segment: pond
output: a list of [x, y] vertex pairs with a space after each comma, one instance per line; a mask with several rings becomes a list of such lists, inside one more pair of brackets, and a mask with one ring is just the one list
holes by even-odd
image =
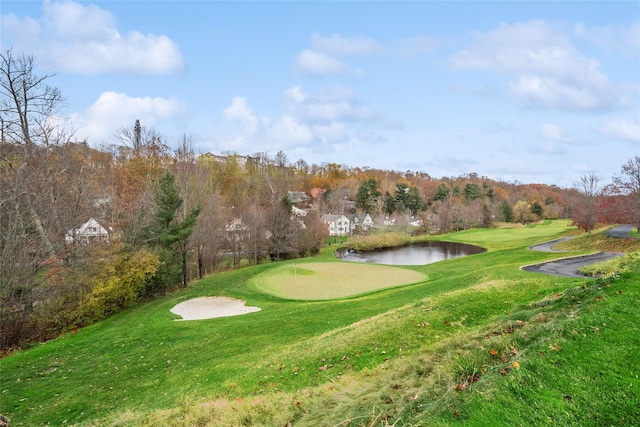
[[459, 243], [438, 241], [431, 241], [427, 242], [419, 242], [411, 245], [385, 249], [368, 251], [355, 251], [345, 248], [335, 252], [336, 257], [346, 261], [371, 263], [391, 265], [423, 265], [454, 258], [481, 253], [486, 251], [485, 249], [477, 246]]

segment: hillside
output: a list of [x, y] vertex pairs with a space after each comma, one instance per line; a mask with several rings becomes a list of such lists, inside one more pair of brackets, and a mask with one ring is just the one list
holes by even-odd
[[[639, 269], [608, 279], [565, 279], [520, 271], [520, 265], [551, 259], [555, 255], [529, 251], [526, 246], [559, 237], [570, 230], [563, 220], [521, 228], [468, 230], [440, 237], [445, 240], [476, 244], [490, 249], [485, 253], [410, 269], [426, 274], [426, 281], [349, 299], [317, 302], [285, 300], [257, 292], [248, 284], [252, 277], [282, 264], [267, 264], [210, 276], [178, 292], [121, 313], [106, 320], [0, 360], [2, 395], [0, 412], [9, 416], [15, 425], [203, 425], [348, 425], [352, 426], [395, 425], [636, 425], [639, 421], [640, 385], [635, 368], [640, 362], [635, 345], [639, 321], [637, 310]], [[176, 322], [169, 309], [182, 300], [205, 295], [233, 296], [262, 309], [249, 315], [190, 322]], [[332, 248], [326, 248], [313, 262], [332, 260]]]

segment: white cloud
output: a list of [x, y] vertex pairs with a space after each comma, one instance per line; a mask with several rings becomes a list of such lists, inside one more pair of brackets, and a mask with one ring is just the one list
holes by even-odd
[[306, 49], [299, 53], [295, 60], [295, 65], [297, 69], [307, 74], [319, 76], [336, 74], [349, 75], [357, 75], [362, 73], [361, 70], [353, 70], [346, 64], [335, 57], [348, 57], [368, 54], [372, 53], [378, 49], [377, 43], [373, 40], [364, 36], [353, 38], [345, 38], [336, 34], [326, 37], [316, 33], [311, 36], [311, 45], [312, 49]]
[[545, 123], [541, 125], [540, 132], [540, 137], [543, 139], [561, 142], [571, 142], [572, 140], [566, 133], [565, 131], [558, 126], [550, 123]]
[[[223, 115], [229, 124], [241, 124], [240, 128], [225, 129], [229, 136], [222, 138], [225, 142], [220, 149], [225, 150], [230, 146], [235, 150], [250, 152], [256, 151], [254, 147], [260, 147], [260, 151], [295, 150], [306, 149], [318, 151], [338, 151], [340, 146], [351, 143], [356, 140], [365, 140], [369, 142], [375, 142], [381, 139], [374, 129], [390, 129], [392, 121], [370, 107], [361, 105], [351, 91], [339, 86], [318, 94], [307, 93], [299, 85], [286, 90], [283, 94], [283, 112], [276, 118], [271, 119], [257, 115], [244, 97], [235, 97], [229, 106], [223, 110]], [[363, 130], [365, 123], [367, 128], [373, 128], [365, 134]]]
[[244, 124], [249, 132], [252, 133], [256, 131], [258, 123], [258, 119], [244, 97], [234, 97], [230, 106], [224, 109], [223, 114], [228, 121], [237, 121]]
[[597, 60], [585, 56], [575, 49], [562, 30], [542, 21], [533, 20], [525, 23], [501, 24], [493, 31], [485, 33], [473, 33], [473, 44], [450, 58], [450, 64], [459, 69], [481, 69], [503, 73], [514, 76], [516, 80], [511, 82], [510, 87], [515, 98], [524, 104], [549, 108], [584, 111], [591, 111], [611, 108], [620, 102], [615, 89], [600, 69], [600, 65]]
[[157, 74], [175, 73], [184, 70], [185, 62], [178, 46], [165, 35], [143, 34], [134, 30], [123, 35], [117, 30], [115, 17], [108, 11], [91, 4], [85, 5], [74, 2], [56, 2], [44, 1], [43, 6], [43, 15], [37, 19], [26, 17], [21, 19], [11, 14], [2, 17], [3, 35], [3, 49], [10, 44], [18, 51], [36, 55], [42, 64], [55, 69], [81, 74], [112, 73]]
[[288, 145], [293, 146], [302, 145], [306, 145], [313, 141], [314, 137], [308, 125], [298, 122], [297, 119], [289, 115], [283, 115], [274, 125], [272, 129], [272, 135], [274, 140], [279, 140], [286, 141]]
[[565, 154], [567, 150], [567, 144], [570, 144], [574, 142], [572, 138], [568, 135], [564, 129], [552, 123], [544, 123], [540, 126], [538, 138], [538, 143], [534, 151], [541, 151], [548, 154]]
[[420, 35], [410, 38], [402, 39], [393, 43], [393, 50], [399, 52], [402, 56], [411, 57], [418, 55], [432, 52], [438, 45], [437, 41], [432, 37], [424, 35]]
[[589, 26], [579, 23], [574, 26], [574, 33], [577, 38], [586, 40], [595, 45], [608, 51], [621, 51], [627, 55], [632, 56], [636, 56], [640, 54], [640, 23], [636, 22], [627, 26], [618, 25], [598, 26]]
[[311, 45], [314, 50], [331, 55], [340, 56], [352, 56], [367, 55], [379, 52], [381, 48], [376, 41], [368, 37], [362, 36], [346, 38], [336, 34], [327, 37], [316, 33], [311, 36]]
[[342, 62], [324, 53], [318, 52], [312, 50], [304, 49], [297, 57], [295, 63], [298, 69], [306, 73], [316, 75], [341, 74], [347, 74], [351, 73], [350, 68]]
[[581, 111], [594, 111], [610, 107], [615, 101], [605, 86], [598, 90], [595, 86], [581, 85], [548, 77], [528, 75], [520, 77], [509, 85], [513, 97], [522, 103], [568, 110]]
[[383, 119], [383, 115], [366, 106], [361, 105], [355, 97], [352, 91], [342, 86], [335, 86], [330, 88], [319, 94], [315, 95], [304, 93], [299, 86], [285, 92], [285, 107], [289, 113], [306, 122], [315, 124], [335, 122], [381, 122]]
[[77, 139], [89, 139], [90, 144], [98, 144], [113, 139], [114, 132], [123, 127], [134, 123], [138, 118], [144, 126], [151, 128], [163, 122], [178, 116], [185, 110], [185, 106], [177, 100], [172, 99], [144, 97], [130, 97], [123, 93], [109, 92], [102, 93], [98, 99], [87, 111], [73, 114], [71, 120], [73, 127], [77, 129], [76, 134]]
[[621, 119], [613, 119], [605, 122], [600, 129], [600, 133], [605, 136], [618, 140], [636, 143], [640, 143], [640, 123], [636, 121]]

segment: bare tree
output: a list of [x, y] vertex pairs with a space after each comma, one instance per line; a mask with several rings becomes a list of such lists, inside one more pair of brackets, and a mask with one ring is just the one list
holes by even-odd
[[55, 257], [56, 251], [45, 229], [39, 213], [34, 206], [33, 195], [30, 191], [29, 169], [36, 154], [36, 143], [49, 146], [55, 125], [51, 119], [63, 101], [59, 90], [48, 85], [47, 80], [55, 74], [36, 75], [36, 65], [34, 57], [23, 55], [15, 57], [10, 49], [5, 54], [0, 54], [0, 114], [2, 126], [2, 144], [12, 144], [17, 147], [21, 147], [20, 160], [17, 164], [3, 156], [5, 166], [16, 171], [14, 183], [16, 194], [12, 199], [16, 209], [21, 210], [20, 203], [27, 211], [29, 217], [49, 255]]
[[620, 192], [627, 195], [628, 199], [628, 206], [629, 216], [633, 219], [638, 230], [640, 230], [640, 156], [636, 155], [622, 165], [621, 172], [622, 172], [621, 176], [614, 177], [614, 182]]
[[579, 227], [584, 229], [589, 235], [594, 228], [598, 220], [597, 199], [600, 189], [600, 181], [593, 171], [588, 174], [580, 177], [580, 182], [576, 185], [579, 192], [579, 196], [573, 212], [572, 219]]
[[4, 53], [0, 53], [0, 113], [2, 117], [2, 133], [4, 139], [31, 145], [46, 142], [52, 126], [51, 120], [56, 114], [63, 101], [60, 91], [56, 88], [48, 85], [47, 81], [56, 74], [49, 73], [41, 75], [36, 74], [36, 65], [34, 57], [25, 55], [14, 56], [11, 49]]

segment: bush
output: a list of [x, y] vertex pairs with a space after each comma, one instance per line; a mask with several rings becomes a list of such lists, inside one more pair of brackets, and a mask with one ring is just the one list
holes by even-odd
[[149, 282], [154, 277], [160, 266], [159, 256], [145, 249], [141, 249], [133, 253], [119, 253], [103, 261], [100, 275], [96, 277], [94, 285], [79, 306], [76, 316], [80, 324], [84, 324], [103, 319], [114, 313], [133, 306], [145, 292]]

